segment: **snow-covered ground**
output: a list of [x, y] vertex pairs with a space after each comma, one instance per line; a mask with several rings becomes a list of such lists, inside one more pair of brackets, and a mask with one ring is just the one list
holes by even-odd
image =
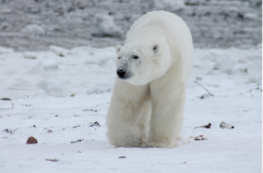
[[[49, 51], [37, 52], [16, 52], [11, 49], [0, 47], [0, 98], [7, 98], [0, 101], [0, 172], [12, 173], [35, 172], [51, 173], [66, 172], [117, 172], [124, 173], [145, 172], [212, 173], [258, 173], [262, 171], [262, 119], [261, 115], [262, 95], [262, 62], [261, 57], [262, 47], [258, 47], [244, 50], [232, 48], [226, 49], [196, 49], [194, 66], [191, 78], [187, 86], [187, 92], [184, 123], [181, 135], [183, 139], [178, 147], [172, 149], [154, 148], [143, 149], [139, 148], [114, 148], [106, 138], [106, 115], [109, 104], [115, 76], [115, 51], [113, 47], [98, 49], [91, 47], [79, 47], [69, 50], [55, 46], [51, 46]], [[222, 129], [218, 126], [223, 121], [234, 126], [234, 129]], [[33, 136], [38, 140], [38, 144], [25, 144], [29, 136]], [[189, 137], [203, 135], [207, 140], [197, 141]], [[210, 129], [199, 128], [195, 129], [194, 127], [208, 124], [212, 124]], [[209, 96], [206, 90], [194, 82], [198, 82], [210, 91], [215, 96]], [[97, 121], [101, 126], [93, 125]], [[80, 140], [82, 141], [75, 143], [70, 142]], [[118, 158], [123, 155], [127, 158]]]

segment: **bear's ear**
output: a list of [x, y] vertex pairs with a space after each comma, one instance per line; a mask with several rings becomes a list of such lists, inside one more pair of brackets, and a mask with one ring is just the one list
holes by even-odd
[[159, 50], [159, 45], [158, 44], [154, 44], [152, 47], [152, 50], [155, 52], [153, 53], [157, 53]]
[[117, 45], [116, 48], [116, 53], [118, 54], [120, 51], [122, 46], [121, 45]]

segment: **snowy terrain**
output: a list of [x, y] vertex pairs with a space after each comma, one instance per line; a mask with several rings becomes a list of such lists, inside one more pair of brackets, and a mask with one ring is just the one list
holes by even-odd
[[[181, 17], [188, 25], [192, 33], [195, 47], [222, 47], [226, 48], [231, 47], [248, 48], [262, 42], [262, 4], [261, 0], [0, 0], [0, 46], [11, 47], [17, 50], [46, 50], [51, 45], [57, 45], [63, 47], [72, 48], [87, 45], [99, 47], [111, 46], [124, 43], [125, 34], [135, 21], [147, 12], [157, 10], [165, 10], [176, 14]], [[100, 23], [97, 19], [104, 19], [108, 19], [106, 23]], [[109, 26], [110, 22], [115, 25]], [[105, 34], [105, 24], [107, 32]]]
[[[0, 172], [12, 173], [35, 172], [51, 173], [66, 172], [115, 172], [124, 173], [145, 172], [168, 173], [172, 172], [187, 173], [260, 173], [262, 169], [262, 115], [262, 73], [261, 46], [241, 50], [236, 48], [222, 49], [196, 49], [194, 66], [191, 78], [187, 86], [187, 94], [183, 128], [181, 135], [183, 139], [178, 147], [171, 149], [149, 148], [145, 149], [137, 148], [114, 148], [106, 138], [106, 115], [109, 104], [115, 76], [115, 49], [111, 47], [98, 49], [91, 47], [77, 47], [70, 50], [55, 46], [50, 46], [49, 50], [40, 52], [17, 52], [10, 48], [0, 47], [0, 99], [0, 151]], [[222, 121], [234, 126], [234, 129], [221, 129], [219, 126]], [[38, 144], [26, 144], [27, 139], [32, 135], [38, 140]], [[189, 137], [203, 135], [207, 140], [197, 141]], [[210, 129], [195, 128], [209, 123], [213, 124]], [[211, 92], [215, 96], [209, 96], [206, 90], [194, 82], [198, 82]], [[118, 158], [123, 155], [127, 158]], [[101, 126], [96, 125], [97, 121]]]
[[[103, 173], [108, 172], [131, 173], [137, 172], [192, 173], [262, 173], [262, 61], [261, 57], [262, 49], [262, 0], [109, 0], [105, 1], [97, 0], [55, 0], [0, 0], [0, 173], [63, 172], [96, 172]], [[172, 149], [149, 148], [145, 149], [137, 148], [114, 148], [106, 138], [107, 127], [105, 121], [115, 77], [115, 48], [106, 46], [113, 46], [117, 44], [123, 44], [125, 34], [134, 21], [147, 12], [154, 10], [165, 10], [177, 14], [185, 20], [192, 33], [195, 47], [195, 60], [192, 75], [187, 86], [187, 93], [183, 128], [181, 133], [182, 139], [179, 146]], [[221, 129], [219, 126], [222, 121], [234, 126], [234, 129]], [[31, 135], [38, 140], [38, 144], [26, 144], [27, 140]], [[195, 128], [209, 123], [213, 124], [210, 129]], [[201, 135], [208, 140], [197, 141], [192, 138]], [[200, 84], [210, 91], [214, 96], [210, 96]], [[118, 158], [122, 156], [127, 158]]]

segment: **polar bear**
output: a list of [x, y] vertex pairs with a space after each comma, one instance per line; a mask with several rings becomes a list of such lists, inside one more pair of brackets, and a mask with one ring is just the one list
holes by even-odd
[[155, 11], [148, 13], [136, 21], [128, 32], [124, 46], [116, 45], [117, 60], [116, 58], [117, 70], [117, 75], [115, 80], [115, 84], [111, 100], [107, 115], [107, 124], [108, 130], [107, 135], [110, 143], [118, 147], [150, 147], [171, 148], [177, 146], [176, 138], [178, 138], [182, 126], [185, 97], [185, 86], [190, 74], [192, 68], [193, 50], [192, 36], [189, 29], [183, 20], [179, 17], [171, 13], [163, 11]]

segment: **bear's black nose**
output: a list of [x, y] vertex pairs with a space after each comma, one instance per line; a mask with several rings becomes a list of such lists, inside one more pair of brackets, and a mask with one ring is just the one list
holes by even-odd
[[117, 73], [120, 78], [123, 78], [126, 72], [127, 71], [125, 71], [121, 69], [120, 69], [116, 71], [118, 72]]

